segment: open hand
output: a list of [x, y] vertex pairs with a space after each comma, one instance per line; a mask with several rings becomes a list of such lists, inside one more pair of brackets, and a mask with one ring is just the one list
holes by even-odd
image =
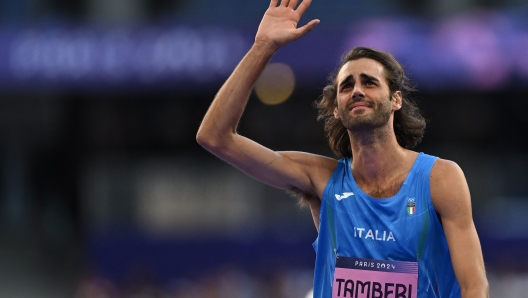
[[320, 21], [317, 19], [312, 20], [304, 26], [297, 28], [297, 25], [301, 17], [311, 4], [311, 0], [301, 0], [301, 3], [297, 6], [300, 0], [281, 0], [281, 2], [278, 6], [279, 0], [272, 0], [269, 7], [264, 15], [259, 27], [255, 38], [255, 42], [263, 42], [276, 49], [290, 42], [299, 38], [314, 28]]

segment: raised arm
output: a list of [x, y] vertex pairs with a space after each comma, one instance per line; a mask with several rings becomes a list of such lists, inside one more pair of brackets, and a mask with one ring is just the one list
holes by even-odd
[[293, 190], [313, 195], [320, 196], [326, 182], [335, 166], [335, 160], [310, 154], [297, 152], [275, 152], [249, 139], [237, 134], [236, 129], [249, 97], [251, 90], [257, 79], [276, 51], [284, 45], [302, 36], [311, 30], [319, 21], [314, 19], [304, 26], [297, 28], [297, 23], [310, 4], [311, 0], [304, 0], [299, 4], [298, 0], [284, 0], [279, 4], [278, 0], [272, 0], [262, 20], [255, 38], [254, 44], [218, 92], [205, 116], [197, 134], [197, 142], [212, 153], [257, 179], [263, 182], [279, 188]]
[[474, 224], [472, 216], [470, 196], [469, 189], [463, 173], [459, 166], [455, 163], [450, 161], [439, 159], [435, 164], [431, 173], [431, 194], [435, 208], [440, 215], [442, 223], [448, 244], [455, 273], [460, 285], [462, 294], [462, 298], [485, 298], [489, 297], [488, 290], [488, 286], [480, 243]]

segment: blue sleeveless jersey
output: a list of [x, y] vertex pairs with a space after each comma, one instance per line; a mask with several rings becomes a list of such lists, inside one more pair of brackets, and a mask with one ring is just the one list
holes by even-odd
[[314, 243], [316, 258], [314, 281], [314, 298], [331, 297], [336, 261], [336, 257], [349, 257], [381, 260], [418, 262], [418, 298], [433, 297], [461, 297], [460, 288], [454, 273], [443, 229], [433, 206], [430, 193], [430, 173], [436, 157], [420, 153], [397, 194], [390, 198], [376, 199], [363, 192], [355, 182], [351, 169], [351, 157], [340, 160], [324, 191], [320, 211], [320, 226], [318, 238]]

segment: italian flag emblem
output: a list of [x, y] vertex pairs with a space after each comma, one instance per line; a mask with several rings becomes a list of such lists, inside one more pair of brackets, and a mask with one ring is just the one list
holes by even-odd
[[415, 213], [416, 207], [415, 199], [414, 198], [410, 198], [408, 199], [407, 208], [407, 212], [409, 215], [413, 215]]

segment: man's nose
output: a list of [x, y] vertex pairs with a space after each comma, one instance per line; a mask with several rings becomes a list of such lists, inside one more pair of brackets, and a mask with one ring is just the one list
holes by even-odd
[[364, 98], [364, 92], [360, 89], [362, 88], [355, 87], [352, 93], [352, 99], [359, 99]]

